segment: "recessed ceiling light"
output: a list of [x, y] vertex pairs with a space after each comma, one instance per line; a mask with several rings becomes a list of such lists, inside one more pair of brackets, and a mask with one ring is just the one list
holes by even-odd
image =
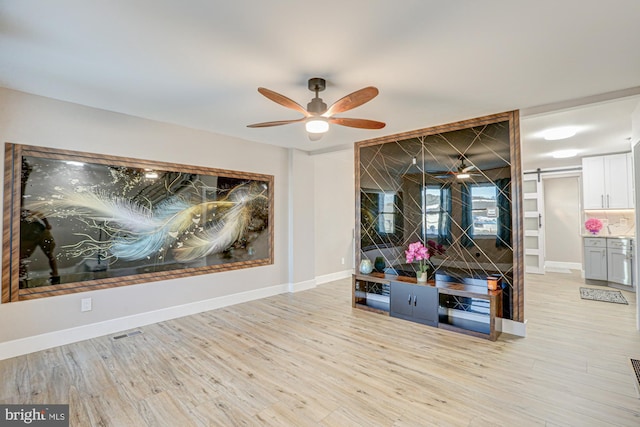
[[573, 126], [568, 126], [564, 127], [561, 127], [548, 129], [542, 132], [541, 134], [545, 140], [559, 140], [569, 138], [573, 136], [577, 133], [577, 128]]
[[578, 154], [578, 150], [570, 149], [566, 149], [568, 150], [561, 150], [551, 153], [552, 157], [557, 158], [567, 158], [574, 157]]

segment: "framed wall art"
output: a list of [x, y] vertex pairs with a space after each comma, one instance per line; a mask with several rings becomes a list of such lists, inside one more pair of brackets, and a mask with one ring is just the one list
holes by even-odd
[[273, 176], [87, 153], [7, 143], [5, 149], [2, 303], [84, 291], [273, 264]]

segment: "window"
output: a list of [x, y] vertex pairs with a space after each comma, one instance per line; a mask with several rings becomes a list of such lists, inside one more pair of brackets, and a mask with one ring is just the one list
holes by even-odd
[[438, 243], [443, 244], [451, 244], [451, 212], [452, 208], [451, 189], [450, 183], [443, 185], [427, 185], [423, 187], [422, 195], [423, 227], [423, 232], [426, 237], [433, 239]]
[[488, 236], [495, 237], [497, 233], [499, 210], [497, 204], [497, 187], [492, 184], [473, 184], [470, 186], [472, 202], [472, 221], [473, 219], [472, 236], [477, 237]]
[[380, 193], [378, 196], [378, 233], [392, 234], [395, 233], [395, 227], [396, 207], [395, 205], [396, 197], [394, 193]]
[[367, 248], [373, 246], [381, 247], [385, 245], [394, 246], [398, 244], [401, 240], [403, 233], [402, 198], [400, 192], [366, 191], [361, 191], [361, 248]]
[[439, 185], [426, 185], [423, 190], [423, 203], [424, 221], [423, 225], [426, 236], [437, 237], [442, 215], [444, 214], [441, 201], [441, 189]]

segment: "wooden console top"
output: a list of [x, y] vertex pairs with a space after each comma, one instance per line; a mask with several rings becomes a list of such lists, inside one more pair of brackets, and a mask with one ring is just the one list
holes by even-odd
[[502, 290], [489, 290], [485, 287], [481, 286], [446, 282], [436, 284], [432, 279], [425, 284], [418, 284], [416, 278], [412, 277], [392, 275], [381, 273], [373, 272], [369, 274], [355, 273], [357, 279], [378, 283], [388, 284], [392, 281], [396, 281], [424, 286], [434, 286], [438, 288], [440, 293], [463, 296], [475, 297], [486, 299], [502, 294]]

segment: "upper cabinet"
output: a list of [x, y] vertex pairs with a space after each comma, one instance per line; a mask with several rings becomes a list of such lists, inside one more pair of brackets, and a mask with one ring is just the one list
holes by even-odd
[[604, 156], [588, 157], [582, 158], [583, 187], [584, 209], [628, 209], [633, 208], [633, 202], [632, 183], [633, 179], [631, 153], [624, 153]]

